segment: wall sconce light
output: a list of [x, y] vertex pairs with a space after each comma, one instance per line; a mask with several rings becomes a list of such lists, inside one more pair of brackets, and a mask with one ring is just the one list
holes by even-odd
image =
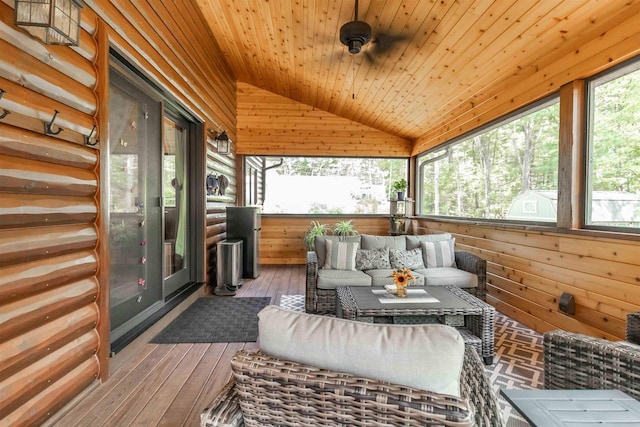
[[[213, 135], [215, 135], [214, 140], [216, 144], [217, 154], [229, 154], [230, 152], [231, 140], [224, 129], [221, 133], [215, 132], [212, 128], [208, 128], [208, 131]], [[218, 129], [222, 129], [221, 127], [214, 122]]]
[[217, 152], [220, 154], [228, 154], [230, 153], [230, 149], [231, 141], [226, 132], [226, 131], [221, 132], [223, 133], [218, 134], [215, 138], [215, 139], [217, 146]]
[[79, 10], [85, 6], [78, 0], [15, 0], [15, 24], [19, 26], [46, 44], [65, 45], [78, 45], [79, 39], [81, 19]]

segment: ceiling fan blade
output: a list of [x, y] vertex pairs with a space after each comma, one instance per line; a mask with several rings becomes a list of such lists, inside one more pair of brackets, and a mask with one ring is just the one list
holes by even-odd
[[378, 63], [378, 58], [372, 53], [371, 49], [367, 49], [364, 53], [364, 57], [367, 61], [373, 65], [377, 65]]
[[398, 34], [399, 35], [382, 32], [376, 32], [373, 38], [372, 43], [372, 49], [374, 53], [378, 55], [386, 53], [393, 49], [396, 43], [404, 41], [408, 39], [406, 35]]

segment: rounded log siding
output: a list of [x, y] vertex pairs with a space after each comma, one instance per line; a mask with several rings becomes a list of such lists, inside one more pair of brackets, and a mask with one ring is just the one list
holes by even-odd
[[[43, 45], [13, 25], [13, 8], [0, 1], [0, 49], [4, 54], [0, 60], [0, 88], [6, 91], [0, 103], [0, 107], [12, 112], [0, 124], [0, 396], [0, 425], [38, 425], [98, 377], [100, 365], [96, 353], [101, 343], [95, 326], [100, 317], [96, 300], [99, 295], [96, 221], [98, 214], [98, 151], [78, 144], [96, 123], [94, 117], [98, 102], [94, 92], [97, 78], [93, 63], [97, 50], [93, 38], [84, 31], [81, 37], [84, 47], [76, 50], [58, 46]], [[60, 111], [52, 128], [64, 130], [59, 136], [44, 135], [44, 123], [51, 121], [55, 110]]]
[[[48, 227], [13, 230], [0, 230], [0, 266], [43, 259], [81, 250], [93, 249], [97, 241], [97, 231], [92, 225], [81, 224], [55, 227]], [[78, 259], [85, 256], [84, 252], [78, 255]], [[0, 289], [0, 295], [4, 292]]]
[[86, 333], [94, 329], [99, 318], [97, 305], [92, 303], [49, 322], [43, 324], [31, 330], [23, 331], [20, 335], [0, 343], [0, 381], [17, 374], [22, 370]]
[[23, 298], [34, 294], [38, 294], [66, 283], [94, 275], [98, 267], [98, 260], [95, 251], [83, 251], [64, 255], [0, 268], [0, 301], [7, 303], [18, 298]]
[[97, 207], [94, 198], [51, 195], [20, 195], [9, 194], [0, 199], [0, 228], [36, 227], [50, 225], [79, 223], [91, 223], [95, 221], [97, 214]]
[[0, 123], [0, 154], [12, 156], [27, 159], [37, 160], [43, 162], [69, 166], [90, 170], [94, 169], [97, 163], [98, 157], [98, 152], [92, 149], [58, 140], [33, 132]]
[[52, 415], [95, 380], [99, 370], [99, 365], [97, 357], [93, 356], [86, 360], [60, 379], [50, 384], [39, 394], [22, 405], [2, 420], [11, 426], [32, 426], [37, 425]]
[[98, 284], [96, 278], [89, 278], [56, 288], [4, 305], [3, 311], [0, 315], [0, 341], [9, 339], [18, 335], [24, 331], [29, 330], [67, 313], [82, 307], [96, 300], [98, 293]]
[[11, 377], [0, 383], [0, 394], [7, 397], [0, 402], [0, 419], [6, 416], [30, 399], [45, 389], [49, 383], [57, 380], [70, 372], [77, 366], [90, 359], [95, 359], [94, 355], [97, 350], [99, 340], [97, 332], [92, 330], [55, 351]]
[[0, 160], [0, 191], [5, 192], [33, 194], [64, 194], [76, 196], [93, 196], [97, 188], [97, 179], [94, 172], [61, 165], [54, 165], [42, 162], [16, 158], [9, 156], [3, 156]]

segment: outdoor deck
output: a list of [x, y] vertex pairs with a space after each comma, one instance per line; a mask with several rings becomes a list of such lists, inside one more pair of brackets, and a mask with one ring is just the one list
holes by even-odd
[[[111, 359], [109, 380], [83, 395], [74, 407], [63, 415], [54, 416], [48, 425], [63, 426], [198, 426], [201, 412], [213, 399], [231, 375], [229, 362], [234, 353], [243, 348], [254, 348], [256, 343], [170, 344], [149, 344], [149, 340], [198, 297], [202, 293], [197, 293], [143, 334], [131, 344]], [[243, 287], [237, 292], [238, 297], [270, 296], [273, 304], [278, 304], [282, 295], [293, 294], [304, 294], [305, 265], [264, 266], [258, 279], [245, 280]]]

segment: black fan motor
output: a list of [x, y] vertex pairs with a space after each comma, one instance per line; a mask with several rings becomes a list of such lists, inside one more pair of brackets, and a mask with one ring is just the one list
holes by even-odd
[[370, 25], [362, 21], [355, 20], [348, 22], [341, 27], [340, 32], [340, 39], [341, 43], [347, 46], [350, 53], [355, 54], [359, 53], [362, 47], [366, 45], [371, 40], [372, 30]]

